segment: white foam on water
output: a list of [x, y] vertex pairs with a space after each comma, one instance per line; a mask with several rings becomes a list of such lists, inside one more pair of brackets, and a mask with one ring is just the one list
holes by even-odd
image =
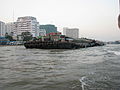
[[87, 77], [84, 76], [82, 77], [80, 77], [82, 78], [78, 80], [82, 83], [81, 84], [82, 90], [84, 90], [84, 86], [87, 84], [84, 82], [84, 79]]
[[120, 55], [120, 52], [113, 52], [115, 53], [113, 54]]
[[120, 52], [118, 51], [109, 51], [107, 52], [114, 53], [116, 55], [120, 55]]

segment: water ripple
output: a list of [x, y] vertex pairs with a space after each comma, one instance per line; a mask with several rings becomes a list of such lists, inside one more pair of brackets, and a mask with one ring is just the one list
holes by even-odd
[[107, 46], [99, 47], [87, 48], [72, 50], [67, 50], [61, 49], [63, 50], [53, 49], [48, 50], [38, 49], [25, 49], [25, 47], [21, 46], [14, 46], [0, 47], [1, 52], [0, 53], [0, 90], [119, 90], [120, 86], [120, 77], [119, 79], [120, 73], [120, 56], [119, 54], [120, 50], [120, 46], [118, 45], [105, 45]]

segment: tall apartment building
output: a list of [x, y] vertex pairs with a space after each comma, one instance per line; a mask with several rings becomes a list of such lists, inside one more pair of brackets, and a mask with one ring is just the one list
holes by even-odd
[[17, 35], [17, 22], [9, 22], [11, 23], [6, 23], [5, 28], [6, 28], [5, 31], [10, 35], [12, 33], [14, 34], [12, 35]]
[[46, 30], [44, 29], [40, 29], [39, 32], [39, 36], [46, 36]]
[[0, 37], [4, 37], [6, 32], [5, 31], [5, 23], [1, 21], [0, 22]]
[[75, 38], [79, 38], [79, 29], [77, 28], [63, 28], [63, 34], [69, 37]]
[[23, 32], [28, 32], [26, 31], [30, 32], [32, 32], [30, 33], [34, 36], [33, 37], [39, 36], [39, 22], [37, 22], [36, 18], [31, 16], [27, 16], [23, 17], [19, 17], [17, 20], [17, 35], [19, 35]]

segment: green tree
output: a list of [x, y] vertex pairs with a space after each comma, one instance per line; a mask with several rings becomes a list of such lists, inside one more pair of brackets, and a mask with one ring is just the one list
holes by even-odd
[[5, 38], [11, 41], [14, 41], [13, 37], [9, 35], [8, 34], [7, 32], [5, 35]]
[[22, 34], [21, 34], [23, 37], [23, 41], [28, 41], [33, 39], [31, 38], [33, 38], [31, 33], [29, 32], [22, 32]]

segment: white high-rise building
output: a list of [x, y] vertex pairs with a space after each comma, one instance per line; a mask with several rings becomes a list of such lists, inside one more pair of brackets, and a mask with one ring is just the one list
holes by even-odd
[[0, 37], [4, 37], [6, 32], [5, 31], [5, 23], [1, 21], [0, 22]]
[[46, 30], [44, 29], [40, 29], [39, 32], [39, 36], [46, 36]]
[[12, 35], [17, 35], [17, 22], [9, 22], [11, 23], [6, 23], [5, 27], [6, 25], [6, 32], [10, 35], [12, 33], [14, 34]]
[[79, 29], [77, 28], [63, 28], [63, 34], [69, 37], [75, 38], [79, 38]]
[[39, 31], [39, 22], [37, 22], [36, 18], [31, 16], [27, 16], [23, 17], [19, 17], [17, 21], [17, 35], [19, 35], [23, 32], [31, 32], [31, 33], [33, 36], [34, 37], [38, 36], [39, 34], [38, 35]]

